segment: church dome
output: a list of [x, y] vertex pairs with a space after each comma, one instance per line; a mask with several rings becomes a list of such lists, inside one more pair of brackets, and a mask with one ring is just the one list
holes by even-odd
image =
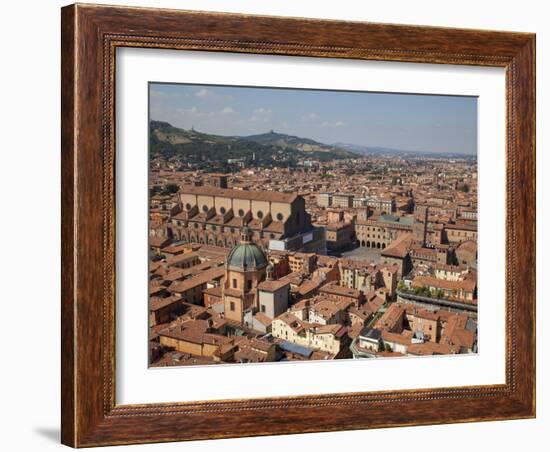
[[256, 244], [250, 243], [246, 243], [244, 244], [240, 244], [233, 248], [228, 257], [227, 262], [229, 267], [236, 267], [243, 270], [250, 270], [262, 268], [266, 266], [268, 262], [265, 254]]
[[230, 267], [235, 267], [242, 270], [252, 270], [266, 267], [268, 263], [267, 257], [260, 247], [250, 241], [251, 231], [246, 227], [241, 230], [242, 238], [241, 243], [232, 249], [227, 259], [227, 265]]

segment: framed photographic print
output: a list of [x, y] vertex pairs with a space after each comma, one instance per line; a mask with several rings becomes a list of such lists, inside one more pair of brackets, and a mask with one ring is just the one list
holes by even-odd
[[535, 40], [533, 34], [87, 5], [62, 8], [62, 443], [76, 447], [524, 418], [535, 417]]

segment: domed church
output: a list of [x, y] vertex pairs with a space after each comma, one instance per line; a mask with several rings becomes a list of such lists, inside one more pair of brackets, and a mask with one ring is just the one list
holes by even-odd
[[266, 279], [266, 275], [270, 268], [268, 258], [259, 246], [252, 242], [252, 231], [246, 226], [241, 229], [241, 240], [239, 244], [233, 248], [227, 258], [225, 280], [222, 290], [222, 295], [224, 302], [224, 310], [226, 318], [242, 324], [244, 317], [246, 311], [257, 308], [258, 301], [257, 288], [260, 283]]

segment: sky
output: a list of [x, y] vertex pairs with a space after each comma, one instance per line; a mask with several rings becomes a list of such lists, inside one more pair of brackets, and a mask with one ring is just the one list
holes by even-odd
[[477, 154], [477, 97], [472, 97], [317, 90], [150, 83], [150, 119], [165, 121], [176, 127], [187, 129], [192, 127], [201, 132], [220, 135], [243, 136], [273, 131], [312, 139], [326, 144], [343, 143], [427, 152]]

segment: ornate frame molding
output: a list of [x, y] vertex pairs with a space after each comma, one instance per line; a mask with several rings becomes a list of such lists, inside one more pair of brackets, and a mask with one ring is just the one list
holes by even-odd
[[[62, 260], [62, 443], [77, 447], [86, 446], [321, 431], [533, 417], [535, 413], [535, 101], [535, 35], [527, 34], [285, 18], [83, 5], [73, 5], [62, 9]], [[120, 406], [115, 404], [115, 180], [115, 68], [117, 47], [136, 47], [364, 59], [506, 67], [507, 138], [506, 301], [506, 384], [500, 385], [203, 402]], [[370, 413], [369, 419], [358, 418], [348, 408], [361, 406]], [[255, 430], [244, 433], [239, 426], [254, 421]], [[230, 416], [239, 413], [238, 422]], [[331, 406], [330, 417], [324, 410]]]

